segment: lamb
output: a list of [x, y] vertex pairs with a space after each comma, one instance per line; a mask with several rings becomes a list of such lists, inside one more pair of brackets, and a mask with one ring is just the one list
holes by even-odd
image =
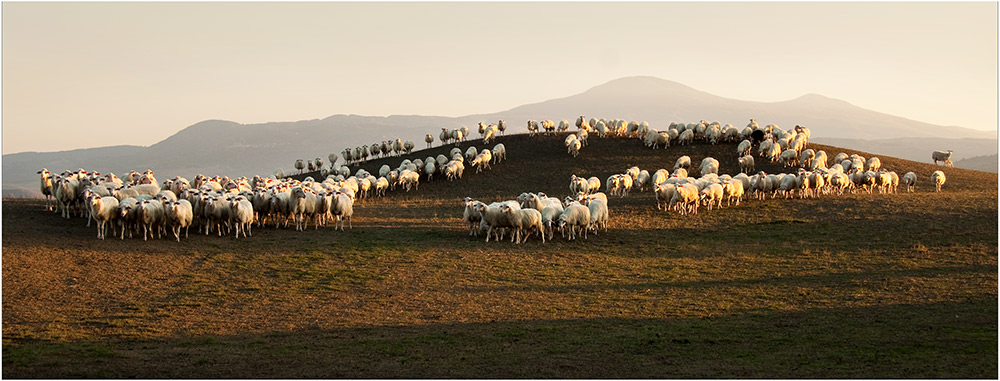
[[938, 165], [938, 162], [942, 162], [949, 167], [953, 167], [953, 163], [949, 160], [953, 153], [953, 150], [948, 150], [946, 151], [932, 151], [932, 159], [935, 165]]
[[[97, 221], [98, 229], [98, 238], [104, 241], [106, 234], [106, 224], [113, 221], [116, 217], [119, 201], [114, 197], [109, 196], [101, 197], [94, 196], [90, 198], [90, 216]], [[115, 233], [113, 225], [112, 226], [112, 235]]]
[[578, 232], [582, 232], [585, 240], [587, 237], [587, 228], [590, 223], [590, 209], [578, 203], [573, 203], [564, 208], [564, 212], [557, 218], [557, 226], [565, 231], [569, 227], [569, 240], [574, 240], [578, 237]]
[[908, 172], [903, 176], [902, 181], [906, 186], [907, 192], [912, 192], [915, 187], [917, 180], [917, 175], [913, 172]]
[[938, 170], [933, 172], [931, 176], [931, 181], [935, 184], [936, 192], [940, 192], [942, 186], [946, 181], [946, 177], [943, 171]]

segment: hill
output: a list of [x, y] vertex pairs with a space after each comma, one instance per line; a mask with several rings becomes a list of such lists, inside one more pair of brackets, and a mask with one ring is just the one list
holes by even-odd
[[977, 156], [952, 162], [955, 167], [987, 172], [997, 173], [998, 169], [998, 155], [996, 154], [991, 155]]
[[[423, 182], [418, 190], [357, 202], [352, 229], [342, 232], [325, 227], [298, 232], [290, 228], [256, 227], [248, 240], [194, 234], [178, 243], [167, 239], [98, 241], [82, 219], [65, 220], [45, 211], [40, 200], [3, 200], [4, 378], [274, 378], [990, 378], [997, 373], [997, 175], [880, 156], [883, 166], [901, 173], [913, 171], [921, 176], [915, 193], [826, 195], [818, 199], [758, 199], [685, 217], [657, 210], [650, 191], [610, 198], [611, 227], [585, 240], [541, 242], [535, 236], [522, 246], [470, 236], [461, 220], [463, 196], [488, 201], [510, 199], [527, 190], [565, 196], [570, 174], [606, 178], [635, 164], [650, 171], [671, 166], [679, 155], [720, 158], [723, 172], [732, 172], [734, 144], [684, 146], [652, 151], [633, 139], [593, 139], [576, 159], [565, 153], [561, 136], [541, 137], [514, 135], [498, 139], [508, 148], [508, 159], [479, 174], [469, 169], [462, 180]], [[365, 163], [368, 170], [452, 149], [448, 146]], [[939, 168], [949, 177], [942, 192], [934, 192], [927, 176]], [[831, 154], [854, 151], [814, 144]], [[759, 169], [777, 172], [769, 163]]]
[[842, 101], [817, 95], [809, 95], [788, 101], [768, 103], [733, 100], [701, 92], [679, 83], [650, 77], [629, 77], [608, 82], [577, 95], [519, 107], [502, 112], [461, 117], [407, 116], [376, 117], [352, 115], [336, 115], [321, 119], [274, 123], [244, 124], [229, 121], [211, 120], [196, 123], [149, 147], [122, 146], [46, 153], [23, 153], [3, 155], [3, 196], [38, 195], [36, 172], [41, 168], [59, 171], [70, 168], [89, 168], [117, 173], [154, 169], [160, 178], [180, 176], [191, 178], [197, 174], [239, 176], [267, 175], [279, 168], [289, 171], [296, 159], [326, 158], [329, 153], [339, 153], [345, 148], [397, 138], [413, 140], [419, 148], [423, 146], [423, 136], [428, 133], [437, 134], [441, 128], [474, 127], [480, 122], [507, 121], [512, 132], [526, 132], [525, 121], [531, 119], [573, 120], [582, 113], [589, 117], [618, 118], [650, 121], [652, 128], [664, 129], [670, 121], [694, 122], [705, 119], [742, 126], [751, 118], [788, 128], [798, 124], [809, 126], [815, 138], [874, 139], [895, 139], [907, 136], [928, 137], [916, 150], [912, 142], [887, 140], [870, 143], [853, 141], [843, 146], [866, 150], [877, 145], [879, 153], [896, 148], [892, 153], [923, 152], [939, 148], [930, 137], [963, 139], [964, 146], [979, 147], [975, 151], [956, 149], [957, 158], [996, 153], [996, 133], [927, 124], [859, 108]]

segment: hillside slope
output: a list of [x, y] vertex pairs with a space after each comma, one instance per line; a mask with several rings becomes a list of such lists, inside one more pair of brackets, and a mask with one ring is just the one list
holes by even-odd
[[[463, 196], [488, 201], [512, 199], [525, 190], [566, 196], [570, 174], [606, 178], [633, 165], [649, 170], [671, 167], [678, 156], [689, 155], [695, 162], [710, 155], [722, 161], [722, 172], [734, 172], [734, 144], [684, 146], [652, 151], [634, 139], [593, 139], [576, 159], [566, 153], [560, 136], [515, 135], [498, 138], [507, 148], [509, 159], [480, 174], [468, 169], [462, 180], [422, 182], [420, 189], [357, 202], [351, 230], [255, 227], [249, 239], [196, 234], [181, 239], [96, 239], [83, 218], [64, 219], [45, 211], [43, 201], [3, 199], [3, 377], [8, 378], [877, 378], [991, 378], [997, 373], [997, 175], [880, 156], [884, 168], [921, 175], [916, 193], [827, 195], [819, 199], [761, 199], [688, 216], [657, 210], [649, 191], [610, 198], [610, 228], [575, 242], [557, 236], [544, 244], [535, 236], [522, 245], [471, 237], [461, 220]], [[949, 178], [942, 192], [934, 192], [927, 176], [940, 168]], [[397, 167], [403, 156], [375, 160], [360, 166], [374, 173], [382, 163]], [[451, 150], [451, 144], [405, 156], [413, 159]], [[845, 150], [813, 144], [832, 155]], [[780, 172], [774, 165], [762, 164], [760, 170]]]

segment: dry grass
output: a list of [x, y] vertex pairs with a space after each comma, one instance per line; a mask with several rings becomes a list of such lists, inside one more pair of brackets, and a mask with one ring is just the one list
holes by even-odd
[[[633, 140], [594, 139], [576, 161], [561, 151], [561, 138], [504, 137], [510, 160], [483, 174], [466, 173], [466, 180], [423, 183], [418, 192], [399, 192], [357, 205], [353, 231], [256, 229], [251, 240], [198, 236], [182, 241], [98, 240], [82, 220], [66, 221], [43, 211], [37, 200], [3, 200], [3, 376], [18, 378], [302, 377], [319, 378], [807, 378], [993, 378], [997, 373], [997, 175], [949, 168], [944, 192], [934, 193], [926, 181], [934, 166], [883, 157], [883, 165], [902, 174], [913, 169], [923, 180], [915, 194], [849, 195], [812, 200], [765, 200], [686, 217], [658, 211], [649, 192], [611, 201], [612, 228], [586, 241], [541, 243], [535, 237], [523, 245], [469, 238], [460, 221], [459, 200], [466, 195], [483, 200], [509, 199], [526, 190], [565, 195], [570, 173], [604, 179], [634, 164], [646, 169], [670, 168], [678, 155], [719, 157], [726, 172], [731, 145], [681, 147], [652, 151]], [[821, 146], [833, 157], [839, 149]], [[375, 173], [382, 161], [365, 167]], [[401, 158], [381, 159], [395, 166]]]

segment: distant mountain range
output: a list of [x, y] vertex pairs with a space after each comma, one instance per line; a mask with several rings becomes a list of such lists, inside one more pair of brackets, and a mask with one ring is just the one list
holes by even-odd
[[976, 170], [980, 171], [998, 173], [998, 154], [993, 154], [991, 155], [977, 156], [975, 157], [963, 159], [953, 163], [955, 167], [959, 168]]
[[579, 116], [646, 121], [654, 128], [665, 128], [671, 121], [696, 122], [703, 119], [743, 127], [753, 117], [761, 124], [776, 124], [785, 129], [798, 125], [810, 127], [815, 141], [929, 163], [930, 151], [937, 149], [954, 149], [953, 160], [997, 153], [997, 131], [988, 132], [959, 127], [934, 125], [860, 108], [843, 101], [813, 94], [782, 102], [756, 102], [728, 99], [700, 91], [676, 82], [650, 77], [629, 77], [608, 82], [572, 96], [518, 107], [503, 112], [455, 117], [425, 116], [400, 116], [378, 117], [351, 115], [336, 115], [323, 119], [273, 123], [247, 124], [218, 120], [203, 121], [183, 129], [168, 138], [149, 147], [119, 146], [44, 153], [30, 152], [3, 155], [3, 197], [38, 195], [37, 170], [44, 167], [54, 171], [81, 168], [121, 174], [133, 170], [153, 169], [160, 180], [180, 175], [190, 178], [197, 174], [238, 176], [269, 175], [279, 168], [290, 171], [296, 159], [326, 158], [329, 153], [339, 153], [345, 148], [397, 138], [414, 141], [417, 147], [426, 147], [422, 136], [431, 132], [436, 138], [441, 129], [467, 126], [474, 130], [479, 121], [494, 123], [503, 118], [509, 126], [508, 133], [526, 132], [525, 121], [543, 119], [574, 121]]

